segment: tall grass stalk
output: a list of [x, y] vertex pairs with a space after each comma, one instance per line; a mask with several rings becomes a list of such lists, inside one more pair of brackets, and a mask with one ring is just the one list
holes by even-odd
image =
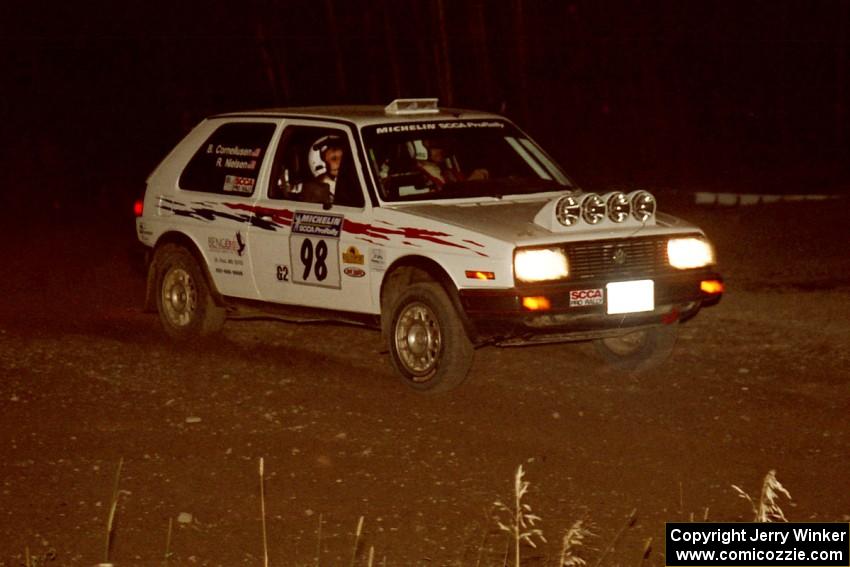
[[577, 567], [586, 565], [586, 561], [579, 555], [580, 550], [584, 545], [584, 541], [586, 537], [593, 535], [585, 526], [583, 520], [576, 520], [565, 533], [562, 539], [562, 544], [559, 559], [558, 567]]
[[640, 564], [641, 567], [645, 564], [652, 552], [652, 547], [653, 539], [654, 538], [650, 537], [646, 539]]
[[490, 532], [487, 526], [487, 524], [493, 516], [494, 510], [492, 505], [489, 510], [485, 510], [485, 523], [483, 529], [483, 534], [482, 539], [479, 546], [477, 550], [477, 554], [475, 567], [480, 567], [483, 551], [486, 545], [488, 537]]
[[259, 477], [260, 491], [262, 538], [263, 543], [264, 567], [268, 567], [269, 565], [268, 547], [267, 540], [266, 517], [266, 513], [264, 493], [264, 460], [261, 456], [259, 460]]
[[519, 567], [521, 559], [521, 544], [524, 542], [536, 549], [534, 538], [539, 538], [543, 543], [547, 541], [541, 529], [534, 527], [536, 522], [541, 521], [540, 517], [532, 513], [532, 508], [521, 501], [529, 489], [530, 483], [524, 480], [524, 470], [520, 464], [514, 478], [514, 484], [513, 507], [509, 507], [499, 501], [494, 502], [494, 506], [497, 510], [507, 513], [510, 519], [507, 524], [497, 519], [499, 528], [511, 535], [514, 543], [514, 567]]
[[172, 538], [173, 524], [173, 518], [169, 517], [168, 527], [166, 541], [164, 559], [163, 563], [164, 567], [168, 567], [171, 553], [170, 548]]
[[778, 502], [781, 496], [785, 496], [789, 501], [793, 499], [790, 494], [777, 479], [775, 470], [769, 470], [763, 481], [759, 500], [757, 505], [746, 491], [735, 485], [731, 485], [740, 498], [746, 499], [749, 503], [754, 513], [754, 521], [763, 523], [780, 522], [788, 522]]
[[364, 516], [360, 516], [357, 527], [351, 561], [350, 563], [350, 567], [354, 567], [356, 560], [360, 539], [362, 532], [364, 521]]
[[114, 525], [119, 497], [119, 490], [120, 478], [123, 465], [123, 456], [119, 461], [116, 472], [111, 496], [106, 528], [106, 537], [105, 548], [104, 563], [110, 563], [111, 547], [112, 546]]
[[632, 510], [627, 518], [625, 523], [608, 545], [599, 556], [595, 564], [595, 567], [599, 567], [607, 554], [612, 551], [625, 532], [629, 529], [634, 526], [637, 520], [637, 508]]

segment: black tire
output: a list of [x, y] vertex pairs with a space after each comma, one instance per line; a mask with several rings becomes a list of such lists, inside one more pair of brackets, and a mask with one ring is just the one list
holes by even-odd
[[597, 352], [609, 365], [620, 370], [630, 372], [643, 372], [657, 367], [668, 359], [674, 348], [678, 331], [678, 323], [672, 323], [639, 330], [616, 337], [599, 339], [594, 341]]
[[188, 339], [212, 335], [221, 329], [226, 318], [226, 310], [216, 305], [205, 274], [192, 254], [184, 248], [176, 245], [168, 244], [157, 250], [152, 267], [156, 271], [155, 288], [157, 310], [164, 331], [175, 340], [183, 341]]
[[393, 365], [406, 384], [419, 391], [436, 393], [450, 390], [460, 385], [466, 378], [473, 361], [474, 349], [454, 306], [443, 288], [437, 282], [423, 282], [409, 285], [395, 297], [390, 308], [389, 328], [387, 334], [388, 345]]

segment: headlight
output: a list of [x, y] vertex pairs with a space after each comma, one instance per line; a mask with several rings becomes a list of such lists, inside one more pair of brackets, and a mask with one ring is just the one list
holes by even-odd
[[606, 204], [608, 216], [610, 220], [616, 223], [621, 223], [628, 219], [631, 211], [631, 203], [624, 193], [620, 192], [614, 192], [606, 195]]
[[605, 203], [601, 197], [595, 193], [589, 193], [583, 197], [581, 208], [583, 220], [589, 224], [598, 224], [605, 216]]
[[656, 201], [652, 194], [646, 191], [641, 190], [630, 193], [629, 197], [631, 204], [632, 213], [635, 219], [641, 222], [646, 222], [655, 214], [656, 208]]
[[533, 249], [516, 251], [514, 261], [514, 266], [517, 279], [529, 282], [551, 280], [564, 278], [569, 274], [567, 258], [561, 249]]
[[581, 204], [577, 198], [571, 195], [568, 195], [561, 198], [556, 205], [555, 211], [558, 222], [564, 226], [571, 226], [579, 222]]
[[699, 238], [676, 238], [668, 241], [667, 246], [667, 254], [670, 265], [678, 269], [683, 269], [698, 268], [713, 264], [715, 261], [713, 248], [709, 242]]

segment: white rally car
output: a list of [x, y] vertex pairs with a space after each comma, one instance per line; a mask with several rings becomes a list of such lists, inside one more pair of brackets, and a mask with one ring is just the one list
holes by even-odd
[[186, 136], [150, 175], [144, 199], [137, 208], [137, 236], [149, 253], [147, 308], [157, 310], [166, 333], [179, 340], [218, 332], [227, 317], [266, 316], [294, 321], [343, 321], [367, 324], [382, 331], [394, 367], [409, 385], [422, 390], [446, 390], [465, 380], [476, 346], [594, 340], [603, 359], [626, 370], [641, 370], [667, 357], [673, 345], [678, 324], [720, 299], [723, 289], [712, 247], [698, 228], [656, 210], [655, 198], [646, 191], [593, 193], [581, 191], [540, 147], [506, 118], [488, 113], [438, 107], [435, 99], [402, 99], [387, 106], [325, 107], [263, 110], [216, 115], [205, 120]]

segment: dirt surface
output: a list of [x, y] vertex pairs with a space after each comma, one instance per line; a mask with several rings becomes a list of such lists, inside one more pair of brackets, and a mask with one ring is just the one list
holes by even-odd
[[[370, 546], [387, 565], [502, 565], [507, 541], [491, 517], [493, 501], [510, 499], [514, 472], [521, 463], [532, 486], [525, 500], [541, 518], [549, 544], [523, 550], [524, 565], [553, 565], [565, 528], [584, 517], [594, 528], [585, 557], [606, 565], [638, 565], [648, 537], [653, 543], [645, 565], [663, 565], [663, 522], [707, 517], [714, 521], [751, 520], [750, 506], [729, 487], [735, 483], [754, 495], [771, 468], [794, 498], [780, 503], [791, 521], [850, 521], [850, 385], [850, 261], [845, 202], [697, 210], [680, 204], [673, 211], [703, 226], [716, 243], [729, 290], [722, 303], [682, 326], [676, 352], [666, 366], [646, 376], [625, 375], [605, 369], [586, 344], [479, 350], [468, 383], [448, 395], [429, 397], [410, 392], [395, 378], [376, 332], [353, 327], [292, 325], [270, 322], [229, 322], [219, 338], [183, 347], [168, 343], [153, 315], [140, 312], [144, 284], [127, 259], [132, 230], [118, 223], [4, 225], [5, 268], [0, 287], [0, 479], [0, 565], [21, 565], [25, 549], [54, 565], [93, 565], [103, 560], [109, 504], [117, 464], [124, 459], [111, 559], [119, 566], [162, 564], [170, 517], [172, 565], [262, 565], [258, 458], [265, 458], [265, 501], [271, 565], [317, 565], [351, 565], [358, 519], [365, 517], [355, 562], [365, 566]], [[616, 538], [634, 508], [637, 522]]]

